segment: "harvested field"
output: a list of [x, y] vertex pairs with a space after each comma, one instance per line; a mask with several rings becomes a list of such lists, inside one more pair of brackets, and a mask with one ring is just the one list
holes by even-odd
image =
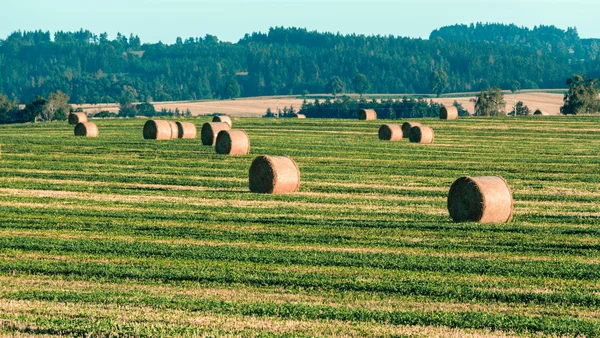
[[[523, 101], [524, 104], [529, 107], [532, 113], [538, 109], [548, 112], [551, 115], [560, 115], [560, 108], [563, 104], [563, 95], [550, 93], [535, 92], [533, 93], [511, 94], [505, 94], [504, 99], [506, 102], [506, 110], [509, 111], [516, 101]], [[440, 103], [446, 105], [452, 105], [455, 100], [471, 113], [474, 113], [474, 103], [470, 101], [473, 97], [459, 97], [457, 98], [445, 98], [433, 99], [434, 102]]]
[[[249, 193], [248, 170], [255, 155], [222, 156], [196, 139], [173, 139], [168, 142], [145, 141], [141, 132], [146, 119], [93, 120], [101, 131], [101, 138], [76, 138], [67, 122], [0, 126], [0, 335], [11, 336], [204, 336], [479, 337], [598, 336], [600, 329], [600, 185], [598, 149], [600, 145], [598, 118], [549, 116], [524, 118], [465, 118], [449, 123], [436, 118], [415, 120], [435, 129], [434, 145], [378, 141], [378, 128], [383, 124], [397, 124], [403, 121], [315, 120], [240, 118], [233, 123], [252, 139], [252, 153], [292, 157], [301, 171], [302, 183], [298, 192], [279, 195]], [[450, 186], [459, 177], [501, 175], [509, 185], [514, 198], [513, 220], [506, 223], [456, 223], [448, 216], [447, 199]], [[211, 121], [211, 117], [177, 119], [198, 126]]]
[[[234, 100], [168, 102], [153, 102], [157, 112], [163, 108], [174, 110], [178, 107], [180, 111], [185, 111], [189, 109], [193, 115], [204, 115], [216, 113], [216, 112], [237, 117], [256, 117], [264, 115], [268, 107], [275, 113], [277, 105], [281, 109], [292, 106], [298, 111], [302, 105], [303, 99], [292, 97], [272, 98], [267, 97], [263, 98], [241, 98]], [[548, 112], [552, 115], [558, 115], [563, 102], [563, 94], [558, 94], [540, 93], [505, 94], [505, 100], [507, 103], [507, 111], [513, 105], [516, 97], [517, 101], [523, 101], [533, 112], [537, 109]], [[447, 98], [433, 99], [433, 101], [447, 105], [451, 105], [455, 100], [462, 104], [469, 112], [474, 113], [474, 104], [469, 100], [473, 97], [458, 97], [456, 98]], [[75, 105], [75, 107], [80, 107], [88, 113], [94, 113], [103, 110], [118, 112], [118, 105], [114, 104], [107, 104], [89, 105]], [[309, 99], [309, 101], [314, 101], [314, 99]]]

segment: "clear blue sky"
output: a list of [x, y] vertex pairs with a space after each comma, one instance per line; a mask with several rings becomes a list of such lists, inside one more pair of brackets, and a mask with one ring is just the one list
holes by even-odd
[[312, 30], [347, 33], [392, 35], [427, 38], [433, 29], [457, 23], [488, 22], [514, 23], [520, 26], [554, 25], [560, 28], [576, 27], [582, 37], [600, 37], [598, 18], [600, 11], [600, 0], [459, 0], [453, 1], [431, 0], [360, 0], [305, 0], [301, 1], [273, 0], [246, 1], [238, 0], [18, 0], [4, 0], [0, 14], [0, 40], [15, 30], [73, 31], [82, 28], [98, 33], [107, 32], [111, 38], [119, 32], [128, 36], [130, 32], [139, 35], [143, 43], [160, 41], [172, 44], [177, 37], [202, 37], [207, 34], [215, 35], [226, 41], [237, 41], [246, 33], [258, 31], [266, 32], [271, 26], [300, 27]]

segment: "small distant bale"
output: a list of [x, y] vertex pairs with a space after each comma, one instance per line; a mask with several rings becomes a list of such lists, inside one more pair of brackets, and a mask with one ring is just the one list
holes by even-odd
[[247, 155], [250, 151], [250, 140], [246, 132], [242, 130], [222, 130], [218, 133], [215, 145], [215, 149], [216, 153], [235, 156], [240, 155]]
[[201, 132], [201, 136], [202, 144], [205, 145], [214, 146], [215, 144], [218, 133], [223, 130], [231, 130], [231, 125], [225, 122], [206, 122], [202, 127]]
[[379, 129], [378, 134], [380, 140], [393, 141], [401, 141], [403, 138], [403, 132], [401, 126], [396, 124], [384, 124], [386, 125], [382, 125]]
[[298, 191], [300, 184], [300, 172], [298, 167], [294, 160], [286, 156], [265, 156], [257, 156], [253, 161], [249, 170], [249, 187], [251, 192], [260, 193], [277, 194], [290, 193]]
[[420, 126], [423, 124], [416, 122], [406, 122], [402, 124], [403, 139], [404, 138], [409, 139], [410, 135], [410, 132], [411, 128], [416, 126]]
[[444, 106], [440, 109], [439, 118], [443, 120], [454, 120], [458, 119], [458, 111], [457, 107], [453, 106]]
[[162, 120], [148, 120], [145, 124], [143, 129], [143, 133], [144, 139], [167, 140], [172, 139], [173, 133], [170, 121]]
[[91, 122], [81, 122], [76, 125], [74, 129], [74, 135], [76, 136], [89, 137], [98, 137], [99, 133], [99, 132], [98, 128], [96, 124]]
[[303, 114], [296, 114], [292, 117], [296, 118], [301, 119], [306, 119], [306, 116]]
[[359, 120], [377, 120], [377, 114], [375, 110], [373, 109], [361, 109], [359, 112]]
[[232, 122], [231, 117], [222, 115], [220, 116], [214, 116], [212, 120], [212, 122], [217, 122], [228, 123], [231, 128], [232, 126]]
[[410, 129], [410, 134], [409, 138], [410, 142], [417, 143], [421, 143], [428, 144], [434, 142], [434, 132], [432, 128], [425, 126], [421, 125], [419, 126], [415, 126]]
[[79, 112], [75, 113], [70, 113], [68, 119], [69, 124], [74, 125], [81, 123], [88, 122], [88, 118], [86, 113], [82, 112]]
[[450, 216], [455, 222], [462, 222], [497, 223], [508, 222], [512, 219], [513, 209], [513, 202], [511, 190], [507, 183], [502, 177], [498, 176], [467, 177], [458, 178], [452, 185], [449, 191], [447, 205]]
[[195, 139], [197, 136], [197, 129], [195, 124], [187, 122], [176, 122], [176, 124], [178, 128], [178, 138], [187, 139]]
[[533, 115], [540, 116], [549, 116], [550, 114], [548, 112], [540, 110], [541, 109], [537, 109], [533, 114]]

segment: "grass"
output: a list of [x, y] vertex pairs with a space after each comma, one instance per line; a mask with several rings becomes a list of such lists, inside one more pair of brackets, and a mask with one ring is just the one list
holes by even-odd
[[[457, 121], [422, 120], [436, 131], [436, 143], [428, 145], [378, 141], [376, 132], [383, 121], [238, 119], [233, 126], [247, 131], [252, 141], [252, 155], [237, 157], [219, 156], [196, 140], [151, 141], [142, 139], [143, 120], [99, 120], [99, 139], [75, 138], [66, 122], [0, 126], [0, 333], [8, 335], [76, 335], [305, 337], [322, 336], [440, 337], [523, 336], [600, 336], [600, 234], [599, 119], [592, 117], [538, 117], [515, 119], [468, 118]], [[507, 179], [515, 199], [515, 218], [508, 224], [451, 223], [445, 206], [449, 185], [461, 175], [500, 175]], [[291, 155], [301, 168], [301, 192], [289, 195], [249, 194], [247, 172], [254, 155]], [[209, 118], [190, 118], [198, 127]]]

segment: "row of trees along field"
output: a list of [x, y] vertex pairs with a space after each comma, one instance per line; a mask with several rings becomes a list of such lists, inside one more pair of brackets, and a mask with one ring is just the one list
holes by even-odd
[[[347, 96], [343, 96], [333, 101], [326, 99], [323, 103], [317, 99], [313, 103], [309, 103], [305, 100], [299, 112], [309, 117], [336, 118], [356, 118], [359, 109], [376, 109], [378, 118], [387, 119], [395, 119], [429, 117], [437, 117], [442, 106], [432, 100], [416, 99], [406, 97], [401, 100], [394, 100], [390, 99], [378, 101], [374, 99], [368, 101], [361, 97], [357, 100]], [[600, 112], [600, 103], [598, 85], [598, 79], [591, 79], [578, 75], [574, 75], [566, 81], [569, 88], [564, 97], [564, 104], [561, 108], [561, 113], [567, 115], [586, 114]], [[531, 115], [535, 113], [520, 101], [515, 104], [511, 111], [507, 112], [503, 91], [499, 88], [490, 88], [479, 92], [473, 100], [475, 109], [474, 115], [480, 116]], [[286, 106], [278, 115], [268, 110], [264, 117], [272, 117], [276, 116], [291, 117], [295, 114], [293, 107], [288, 110]], [[469, 114], [462, 105], [456, 101], [452, 104], [457, 108], [460, 116], [465, 116]]]
[[243, 96], [279, 95], [332, 92], [343, 87], [340, 92], [401, 93], [433, 93], [477, 91], [493, 87], [513, 89], [559, 88], [564, 86], [564, 80], [575, 73], [596, 77], [600, 76], [600, 48], [597, 40], [580, 39], [575, 29], [562, 30], [552, 26], [542, 26], [531, 29], [510, 25], [479, 24], [468, 26], [453, 26], [434, 31], [428, 40], [386, 36], [347, 35], [313, 32], [298, 28], [271, 28], [268, 33], [249, 33], [236, 43], [223, 42], [211, 35], [176, 40], [175, 44], [155, 43], [142, 43], [138, 36], [119, 34], [112, 40], [105, 33], [98, 35], [85, 30], [74, 32], [56, 32], [52, 39], [49, 31], [15, 32], [0, 42], [0, 92], [21, 104], [39, 96], [47, 97], [59, 90], [68, 95], [72, 103], [93, 103], [118, 102], [128, 87], [135, 89], [137, 102], [153, 101], [215, 99]]
[[[317, 99], [313, 102], [308, 102], [305, 100], [299, 112], [310, 118], [356, 118], [360, 109], [376, 109], [378, 118], [383, 119], [397, 119], [412, 118], [437, 117], [442, 106], [443, 105], [422, 99], [406, 98], [396, 100], [392, 99], [377, 100], [373, 99], [368, 101], [363, 98], [356, 99], [346, 96], [334, 100], [327, 99], [322, 102]], [[455, 101], [454, 104], [458, 109], [460, 116], [465, 116], [469, 114], [460, 104]], [[289, 110], [284, 109], [279, 116], [290, 117], [294, 115], [293, 108]], [[275, 116], [269, 109], [264, 117], [271, 117]]]
[[[71, 112], [81, 112], [81, 109], [74, 109], [69, 103], [69, 96], [59, 90], [58, 92], [52, 93], [46, 98], [39, 96], [35, 98], [22, 107], [19, 107], [15, 101], [11, 101], [5, 96], [0, 93], [0, 124], [20, 123], [40, 121], [38, 122], [61, 121], [66, 120], [68, 116]], [[98, 118], [113, 117], [126, 117], [145, 116], [149, 117], [158, 116], [191, 116], [191, 112], [189, 109], [182, 111], [177, 108], [174, 110], [164, 108], [156, 112], [154, 105], [147, 102], [138, 103], [134, 103], [132, 97], [126, 95], [120, 99], [119, 114], [107, 111], [100, 111], [93, 116]]]
[[[441, 105], [431, 100], [417, 99], [405, 97], [400, 100], [387, 99], [379, 100], [373, 99], [368, 101], [361, 96], [358, 100], [345, 95], [332, 99], [327, 98], [322, 102], [317, 99], [313, 102], [304, 101], [298, 113], [315, 118], [356, 118], [359, 109], [376, 109], [379, 118], [386, 119], [395, 119], [433, 117], [438, 115]], [[47, 99], [39, 96], [34, 99], [21, 108], [15, 103], [0, 93], [0, 124], [42, 121], [65, 120], [70, 112], [74, 111], [69, 103], [69, 96], [60, 90], [49, 95]], [[598, 79], [591, 79], [578, 75], [574, 75], [567, 80], [568, 90], [564, 97], [564, 104], [561, 108], [561, 114], [586, 114], [600, 111], [600, 103], [598, 85]], [[149, 102], [135, 103], [136, 90], [128, 86], [119, 100], [119, 114], [106, 111], [99, 112], [95, 117], [176, 116], [191, 116], [189, 109], [185, 111], [163, 109], [157, 112], [154, 106]], [[493, 116], [506, 115], [506, 104], [502, 90], [498, 88], [491, 88], [481, 91], [473, 100], [475, 105], [475, 116]], [[264, 117], [292, 117], [297, 113], [293, 107], [285, 108], [275, 113], [268, 109]], [[533, 113], [522, 102], [518, 102], [509, 114], [516, 115], [529, 115]], [[469, 113], [455, 100], [454, 105], [458, 110], [460, 116], [465, 116]]]

